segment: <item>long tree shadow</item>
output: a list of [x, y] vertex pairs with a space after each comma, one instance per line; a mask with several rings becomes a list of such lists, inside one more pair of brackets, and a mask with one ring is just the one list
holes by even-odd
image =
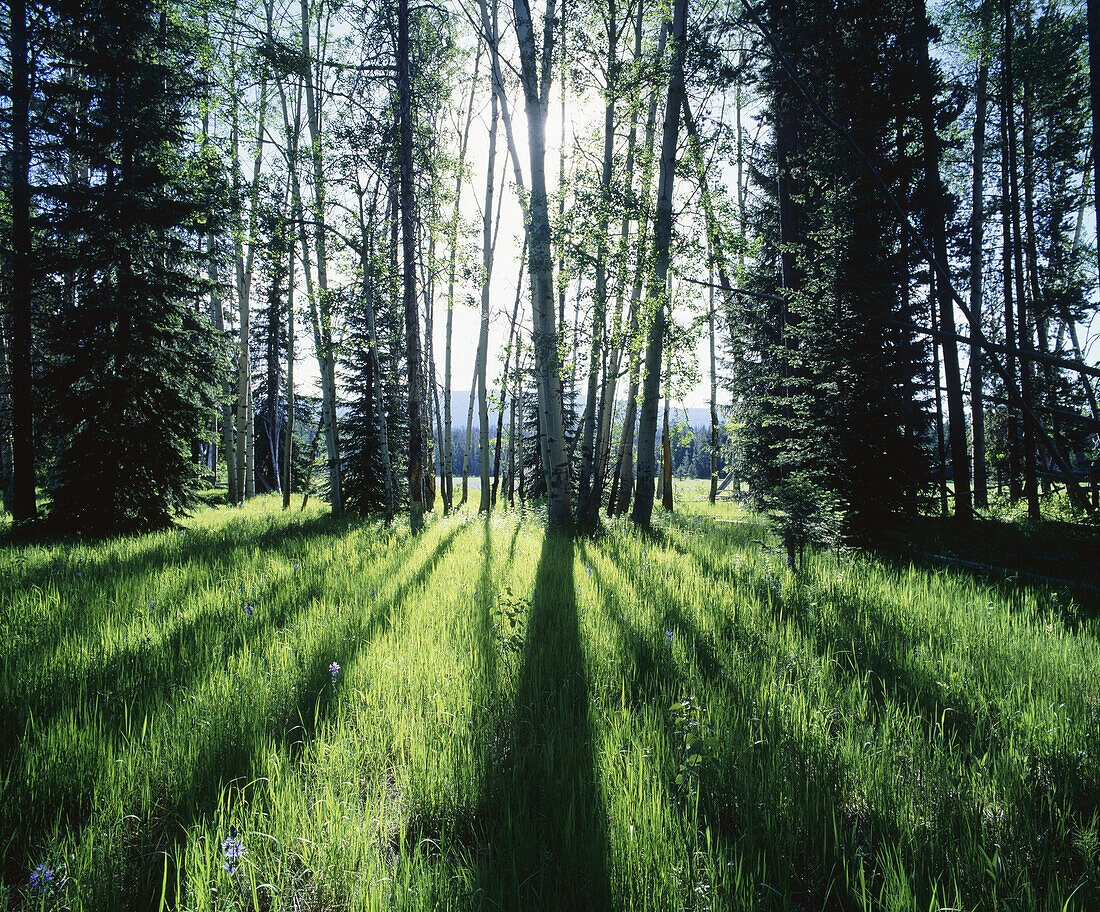
[[[245, 706], [225, 706], [222, 718], [193, 729], [190, 736], [171, 747], [179, 758], [158, 768], [163, 780], [150, 783], [151, 806], [136, 808], [130, 818], [136, 822], [118, 861], [125, 874], [120, 880], [126, 890], [126, 905], [135, 908], [158, 908], [161, 896], [161, 874], [151, 873], [147, 861], [153, 856], [177, 859], [189, 825], [215, 811], [222, 789], [229, 784], [251, 782], [261, 776], [272, 746], [288, 748], [291, 758], [299, 757], [338, 704], [337, 689], [330, 685], [329, 664], [334, 661], [345, 668], [362, 648], [393, 627], [404, 611], [409, 594], [430, 578], [460, 530], [457, 526], [443, 535], [419, 566], [390, 596], [373, 602], [367, 615], [347, 614], [347, 622], [307, 653], [299, 654], [293, 679], [284, 682], [285, 699], [271, 699], [266, 713], [256, 713]], [[53, 791], [71, 792], [67, 784], [52, 777], [53, 785], [42, 782], [36, 792], [36, 807], [24, 818], [32, 825], [18, 827], [5, 855], [4, 877], [17, 876], [18, 864], [52, 818], [56, 820], [57, 802]], [[65, 820], [67, 830], [80, 829], [91, 822], [94, 809], [85, 795]], [[189, 689], [182, 690], [170, 701], [181, 706], [188, 702]], [[168, 896], [166, 908], [174, 908], [175, 896]], [[286, 604], [286, 610], [295, 614], [298, 609]]]
[[[121, 578], [130, 581], [174, 567], [200, 566], [229, 573], [239, 565], [242, 556], [258, 550], [291, 556], [312, 539], [322, 536], [336, 538], [370, 521], [325, 514], [281, 525], [269, 519], [265, 529], [233, 523], [214, 529], [181, 530], [175, 535], [137, 536], [94, 551], [76, 543], [52, 557], [28, 568], [19, 553], [8, 554], [6, 565], [0, 566], [0, 605], [21, 593], [56, 586], [64, 600], [51, 610], [46, 626], [34, 616], [5, 618], [9, 640], [0, 650], [10, 668], [35, 663], [56, 647], [60, 635], [74, 637], [98, 622], [98, 616], [86, 609], [89, 602], [97, 600]], [[136, 542], [133, 553], [118, 553], [122, 542]]]
[[[793, 622], [820, 657], [828, 655], [837, 680], [867, 683], [870, 710], [880, 717], [891, 703], [905, 705], [930, 732], [937, 728], [958, 744], [964, 757], [979, 758], [988, 751], [999, 752], [1004, 728], [1015, 729], [1014, 720], [999, 716], [999, 703], [983, 701], [970, 676], [966, 686], [947, 689], [941, 681], [944, 671], [913, 659], [919, 649], [927, 649], [931, 655], [952, 655], [959, 647], [950, 630], [907, 627], [898, 620], [905, 614], [904, 606], [878, 593], [873, 597], [856, 592], [824, 592], [832, 607], [826, 614], [816, 605], [823, 593], [802, 584], [776, 598], [765, 583], [755, 582], [749, 588], [761, 600], [771, 597], [777, 602], [778, 615]], [[666, 536], [661, 539], [709, 572], [698, 550], [678, 537]], [[1013, 660], [1006, 654], [994, 657], [992, 668], [1012, 668]], [[999, 649], [994, 643], [984, 647], [993, 652]], [[689, 572], [684, 566], [678, 566], [679, 573]]]
[[476, 825], [483, 841], [477, 868], [477, 894], [486, 908], [564, 910], [609, 908], [610, 892], [606, 862], [607, 845], [606, 816], [597, 778], [588, 679], [581, 642], [573, 567], [574, 545], [570, 539], [547, 532], [539, 560], [520, 661], [517, 687], [511, 712], [503, 715], [504, 730], [483, 778]]
[[[905, 707], [905, 712], [922, 720], [930, 738], [938, 731], [951, 747], [955, 762], [967, 766], [1002, 749], [993, 733], [1012, 720], [983, 718], [964, 693], [944, 694], [933, 673], [908, 660], [914, 634], [899, 627], [884, 604], [854, 595], [836, 604], [832, 621], [826, 623], [798, 591], [776, 603], [776, 622], [788, 617], [819, 656], [828, 655], [839, 686], [866, 685], [869, 695], [867, 724], [876, 729], [891, 703]], [[805, 783], [818, 782], [820, 811], [852, 826], [850, 835], [841, 834], [838, 859], [843, 859], [843, 850], [863, 850], [868, 840], [888, 847], [898, 844], [899, 823], [865, 806], [853, 817], [851, 808], [837, 806], [830, 785], [845, 781], [845, 770], [829, 763], [827, 754], [812, 750], [786, 762], [805, 773]], [[980, 829], [977, 812], [982, 803], [969, 781], [953, 783], [954, 798], [944, 783], [924, 784], [941, 829], [940, 842], [924, 847], [916, 843], [908, 851], [910, 868], [929, 884], [942, 875], [942, 839]], [[1035, 765], [1060, 774], [1062, 805], [1080, 821], [1092, 819], [1098, 804], [1092, 781], [1079, 759], [1055, 751], [1044, 753]], [[1051, 872], [1084, 870], [1078, 853], [1049, 839], [1045, 853], [1024, 853], [1014, 859], [1036, 886], [1049, 882]], [[738, 760], [727, 768], [736, 774], [732, 807], [751, 808], [768, 789], [751, 764]], [[1009, 803], [1019, 820], [1034, 817], [1036, 807], [1043, 808], [1045, 792], [1028, 782]], [[677, 608], [669, 608], [662, 619], [664, 626], [706, 642], [689, 619]], [[756, 648], [739, 648], [737, 662], [751, 661], [763, 676], [769, 673], [766, 643], [755, 643]], [[725, 685], [714, 676], [714, 651], [705, 648], [696, 669], [709, 691]], [[620, 617], [622, 643], [649, 659], [652, 647]], [[659, 680], [667, 688], [669, 664], [659, 660], [644, 662], [651, 688]], [[1053, 806], [1041, 810], [1038, 829], [1058, 830]], [[625, 575], [630, 569], [623, 550], [610, 548], [609, 555]], [[668, 581], [646, 576], [646, 587], [665, 588], [673, 603], [676, 596]], [[770, 598], [768, 588], [753, 584], [749, 589], [755, 597]], [[767, 744], [783, 737], [781, 729], [766, 737], [761, 728], [760, 743]], [[950, 640], [942, 632], [933, 636], [942, 650], [950, 650]], [[750, 828], [764, 834], [772, 830], [767, 821], [758, 820]], [[672, 540], [671, 545], [690, 559], [698, 555]], [[691, 565], [675, 565], [674, 573], [691, 574]], [[722, 634], [740, 640], [736, 625]], [[719, 826], [729, 832], [729, 820], [718, 814]], [[836, 653], [837, 643], [848, 645], [848, 652]], [[926, 643], [930, 634], [924, 630], [918, 639]], [[737, 647], [752, 646], [751, 642], [737, 642]], [[789, 738], [783, 748], [790, 753]]]
[[[313, 575], [304, 587], [293, 578], [283, 578], [236, 593], [227, 581], [219, 600], [213, 600], [189, 615], [176, 614], [176, 600], [189, 596], [193, 586], [187, 577], [174, 577], [171, 587], [159, 589], [161, 606], [148, 610], [156, 641], [132, 639], [114, 649], [103, 649], [98, 640], [91, 641], [90, 648], [80, 643], [75, 651], [87, 660], [60, 670], [47, 661], [65, 643], [38, 643], [7, 658], [7, 666], [22, 671], [14, 687], [17, 699], [0, 706], [0, 760], [6, 759], [16, 748], [16, 735], [32, 716], [38, 729], [42, 729], [75, 701], [101, 698], [97, 716], [107, 732], [116, 732], [128, 717], [200, 679], [213, 664], [227, 661], [244, 647], [262, 641], [269, 633], [290, 628], [305, 607], [324, 594], [325, 581]], [[207, 555], [200, 567], [206, 571], [233, 567], [235, 550]], [[377, 563], [383, 573], [401, 564], [401, 553], [384, 555]], [[135, 613], [134, 624], [141, 628], [140, 614]]]
[[[668, 767], [662, 771], [670, 815], [683, 819], [683, 828], [668, 835], [684, 851], [685, 907], [693, 908], [692, 893], [716, 888], [712, 908], [742, 901], [721, 895], [721, 886], [704, 882], [704, 873], [692, 863], [708, 829], [726, 846], [737, 846], [750, 834], [753, 851], [762, 855], [771, 893], [761, 895], [762, 908], [844, 908], [850, 897], [833, 864], [855, 849], [871, 850], [876, 842], [897, 838], [897, 829], [881, 815], [868, 816], [863, 833], [845, 832], [824, 825], [841, 805], [840, 789], [845, 773], [827, 753], [789, 728], [758, 687], [770, 675], [770, 656], [762, 651], [734, 652], [722, 649], [673, 601], [668, 599], [652, 630], [645, 630], [617, 606], [604, 604], [602, 610], [612, 630], [620, 654], [623, 698], [639, 712], [650, 706], [685, 706], [704, 745], [698, 767], [698, 803], [676, 783], [685, 754], [678, 731], [685, 718], [670, 710], [664, 721], [672, 749]], [[668, 584], [648, 573], [638, 575], [615, 542], [604, 542], [600, 548], [625, 579], [607, 580], [593, 554], [588, 554], [596, 584], [631, 604], [647, 604]], [[754, 707], [753, 712], [721, 718], [721, 738], [710, 731], [709, 708], [716, 703]], [[795, 791], [802, 797], [802, 803], [785, 802], [781, 813], [777, 797]], [[675, 658], [666, 630], [689, 658]]]
[[[768, 640], [746, 633], [737, 623], [705, 632], [678, 602], [672, 581], [639, 569], [621, 544], [611, 541], [600, 549], [620, 573], [615, 580], [608, 579], [592, 559], [595, 583], [633, 604], [664, 604], [651, 629], [645, 629], [613, 604], [602, 606], [625, 660], [621, 665], [625, 698], [638, 707], [687, 699], [701, 708], [721, 704], [727, 709], [714, 723], [722, 726], [721, 737], [711, 738], [699, 770], [699, 822], [717, 833], [727, 847], [747, 844], [767, 875], [770, 893], [759, 900], [763, 908], [861, 908], [859, 878], [881, 885], [880, 854], [888, 861], [903, 843], [900, 823], [885, 809], [847, 795], [855, 773], [826, 735], [791, 725], [783, 707], [790, 699], [782, 664]], [[944, 871], [942, 849], [912, 845], [903, 849], [920, 907], [928, 906]], [[943, 789], [933, 796], [962, 832], [976, 825], [977, 803], [960, 794], [954, 807]], [[688, 659], [673, 660], [672, 648], [666, 648], [662, 631], [669, 631]], [[749, 595], [766, 598], [767, 587], [749, 586]], [[675, 572], [691, 575], [691, 563], [680, 563]], [[664, 773], [670, 782], [677, 773], [673, 767]], [[722, 908], [720, 893], [714, 900]]]
[[[430, 578], [461, 530], [456, 525], [444, 534], [412, 575], [400, 585], [389, 598], [377, 600], [368, 615], [349, 625], [343, 636], [333, 636], [327, 646], [299, 659], [300, 680], [293, 690], [295, 696], [277, 717], [258, 721], [274, 744], [287, 749], [293, 762], [304, 756], [308, 745], [339, 706], [338, 689], [330, 686], [330, 665], [333, 661], [346, 669], [364, 647], [392, 629], [404, 615], [409, 595]], [[164, 852], [167, 858], [180, 857], [171, 847], [181, 845], [189, 825], [214, 812], [222, 788], [227, 784], [252, 782], [261, 776], [269, 755], [262, 747], [263, 739], [242, 737], [233, 732], [220, 732], [212, 725], [209, 746], [197, 752], [198, 759], [172, 789], [156, 812], [164, 819], [159, 826], [150, 827], [148, 833], [155, 838], [137, 841], [128, 853], [127, 867], [140, 873], [139, 907], [153, 909], [159, 906], [161, 880], [144, 872], [143, 863], [151, 854]], [[168, 897], [167, 909], [175, 908], [175, 896]]]
[[[991, 747], [989, 731], [996, 725], [976, 725], [977, 714], [966, 693], [945, 694], [935, 675], [911, 661], [917, 645], [926, 645], [934, 652], [950, 652], [953, 647], [948, 635], [941, 631], [903, 629], [891, 615], [893, 606], [878, 599], [833, 595], [832, 611], [828, 617], [815, 607], [810, 594], [799, 585], [793, 591], [777, 593], [763, 580], [736, 581], [760, 602], [773, 602], [777, 621], [790, 620], [819, 656], [829, 656], [833, 661], [829, 664], [839, 681], [868, 682], [870, 711], [881, 717], [890, 702], [904, 704], [930, 727], [937, 725], [978, 757]], [[660, 544], [667, 544], [699, 567], [705, 575], [723, 583], [731, 581], [729, 573], [713, 574], [722, 569], [679, 538], [657, 533]], [[691, 575], [692, 566], [676, 563], [674, 573]], [[728, 632], [739, 641], [742, 633], [735, 624]]]

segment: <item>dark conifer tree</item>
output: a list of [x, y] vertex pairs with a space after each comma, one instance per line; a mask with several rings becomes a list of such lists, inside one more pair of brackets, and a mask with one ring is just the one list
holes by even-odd
[[[348, 307], [348, 324], [344, 344], [346, 353], [344, 381], [349, 394], [344, 426], [346, 432], [343, 458], [344, 490], [347, 508], [362, 513], [381, 513], [384, 508], [384, 469], [381, 451], [381, 429], [377, 414], [377, 399], [381, 395], [386, 418], [387, 439], [396, 491], [407, 490], [407, 484], [401, 484], [407, 468], [404, 456], [408, 433], [403, 387], [397, 382], [402, 367], [399, 299], [393, 296], [385, 261], [378, 258], [372, 250], [367, 253], [368, 274], [361, 277], [360, 291]], [[378, 373], [374, 368], [366, 308], [373, 308], [378, 362]]]
[[259, 252], [265, 304], [252, 315], [250, 361], [253, 366], [253, 393], [255, 404], [255, 475], [258, 491], [281, 491], [280, 468], [282, 464], [286, 410], [283, 370], [287, 352], [286, 315], [289, 268], [288, 256], [293, 242], [293, 227], [287, 211], [286, 185], [270, 187], [259, 218], [259, 236], [266, 239]]
[[196, 309], [201, 296], [198, 234], [209, 230], [211, 205], [189, 167], [193, 163], [186, 125], [189, 105], [200, 96], [190, 56], [192, 44], [178, 17], [144, 0], [126, 0], [105, 4], [66, 0], [57, 9], [58, 20], [81, 25], [57, 31], [60, 46], [54, 49], [75, 75], [50, 87], [60, 109], [75, 112], [61, 141], [81, 167], [83, 179], [54, 187], [47, 195], [59, 266], [70, 277], [71, 293], [60, 297], [49, 319], [48, 415], [56, 452], [50, 484], [51, 515], [66, 526], [109, 531], [161, 526], [193, 503], [199, 468], [192, 461], [191, 442], [201, 435], [214, 400], [218, 340], [208, 322]]
[[[744, 295], [734, 317], [734, 371], [744, 445], [743, 470], [754, 492], [785, 516], [814, 504], [824, 529], [837, 509], [848, 514], [848, 531], [867, 534], [893, 513], [908, 506], [924, 472], [919, 438], [905, 430], [914, 421], [914, 378], [919, 366], [919, 348], [895, 325], [906, 320], [907, 256], [900, 242], [901, 229], [867, 171], [842, 138], [820, 118], [770, 43], [763, 81], [775, 140], [754, 169], [762, 200], [756, 216], [761, 243], [753, 296]], [[911, 160], [897, 154], [897, 117], [907, 120], [912, 97], [898, 91], [898, 83], [913, 85], [903, 41], [909, 26], [905, 4], [860, 1], [793, 3], [777, 0], [769, 6], [768, 28], [797, 74], [872, 159], [889, 164], [888, 172], [896, 184], [911, 184]]]

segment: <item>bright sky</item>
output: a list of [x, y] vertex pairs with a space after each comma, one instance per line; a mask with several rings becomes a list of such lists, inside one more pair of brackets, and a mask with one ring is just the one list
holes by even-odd
[[[508, 175], [503, 197], [491, 284], [489, 362], [490, 389], [497, 388], [514, 303], [523, 238], [523, 224], [502, 120], [498, 130], [494, 185], [494, 211], [501, 200], [501, 168], [507, 165]], [[486, 60], [482, 60], [479, 78], [480, 83], [467, 152], [469, 176], [462, 189], [462, 215], [476, 229], [465, 240], [477, 250], [476, 259], [480, 265], [481, 233], [481, 211], [484, 201], [488, 157], [490, 112]], [[452, 351], [452, 384], [455, 392], [469, 392], [475, 366], [480, 316], [480, 287], [456, 283]], [[555, 82], [548, 114], [546, 162], [548, 190], [552, 198], [558, 186], [560, 144], [562, 136], [560, 82]], [[602, 119], [602, 106], [571, 99], [567, 103], [566, 144], [572, 146], [575, 135], [589, 135]], [[709, 342], [704, 332], [698, 341], [699, 381], [678, 403], [693, 409], [709, 407]], [[438, 381], [442, 389], [446, 330], [446, 279], [438, 279], [435, 292], [434, 347]], [[298, 326], [299, 356], [296, 366], [298, 382], [316, 392], [318, 370], [306, 326]], [[530, 169], [525, 112], [520, 98], [513, 96], [510, 107], [514, 135], [525, 182], [529, 182]], [[518, 318], [529, 335], [531, 317], [529, 287], [525, 272]], [[571, 326], [577, 295], [576, 282], [566, 292], [567, 326]], [[467, 103], [466, 86], [457, 86], [451, 103], [464, 114]], [[584, 347], [577, 367], [579, 391], [583, 396], [583, 376], [587, 369], [588, 346]], [[456, 133], [445, 140], [458, 150], [457, 125], [446, 121], [444, 128]], [[693, 294], [702, 303], [706, 290], [685, 285], [684, 294]], [[617, 398], [625, 401], [627, 385], [625, 377], [618, 385]], [[719, 402], [727, 402], [729, 397], [719, 389]], [[455, 416], [455, 424], [464, 422], [464, 416]], [[582, 314], [589, 302], [586, 298], [581, 304]], [[566, 181], [570, 180], [568, 159]]]
[[[523, 241], [523, 224], [502, 122], [497, 143], [494, 209], [499, 198], [501, 168], [507, 161], [508, 173], [491, 285], [490, 377], [499, 376], [513, 306]], [[481, 208], [484, 202], [489, 145], [490, 110], [487, 89], [484, 79], [475, 110], [467, 154], [472, 180], [464, 185], [462, 201], [463, 218], [477, 222], [475, 242], [480, 251], [481, 229]], [[474, 306], [456, 305], [452, 354], [454, 389], [468, 391], [475, 365], [480, 313], [480, 288], [469, 287], [456, 294], [456, 302], [473, 299]], [[562, 135], [560, 83], [555, 83], [548, 113], [546, 163], [548, 190], [552, 199], [558, 184], [560, 147]], [[602, 105], [568, 100], [566, 114], [566, 145], [571, 147], [575, 136], [589, 135], [602, 119]], [[706, 335], [701, 335], [697, 352], [700, 366], [700, 382], [683, 397], [683, 404], [691, 408], [709, 407], [709, 344]], [[525, 182], [529, 181], [530, 169], [525, 111], [519, 99], [513, 98], [510, 107], [514, 135]], [[442, 381], [445, 323], [445, 288], [437, 288], [435, 330], [436, 364]], [[529, 288], [525, 272], [519, 315], [528, 333], [532, 322]], [[577, 295], [576, 282], [566, 292], [566, 323], [571, 326]], [[587, 371], [588, 347], [579, 353], [578, 377]], [[627, 384], [625, 377], [619, 384], [617, 397], [625, 401]], [[706, 289], [690, 289], [702, 302]], [[719, 390], [719, 403], [729, 399]], [[466, 101], [456, 98], [456, 103], [465, 106]], [[566, 161], [568, 185], [570, 163]], [[589, 302], [582, 301], [582, 313]]]

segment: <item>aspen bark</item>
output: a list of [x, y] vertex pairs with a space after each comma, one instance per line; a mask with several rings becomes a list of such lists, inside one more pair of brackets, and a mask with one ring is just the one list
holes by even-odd
[[600, 183], [600, 196], [596, 242], [594, 299], [587, 396], [581, 431], [581, 459], [579, 477], [578, 517], [583, 522], [591, 522], [598, 512], [602, 495], [597, 470], [597, 453], [602, 447], [602, 440], [597, 441], [596, 426], [597, 398], [599, 391], [601, 359], [605, 358], [604, 349], [608, 291], [607, 268], [612, 176], [617, 92], [617, 45], [618, 29], [616, 0], [607, 0], [607, 28], [608, 46], [606, 100], [604, 111], [604, 144]]
[[[234, 447], [234, 431], [232, 411], [230, 400], [232, 390], [229, 375], [222, 375], [222, 402], [220, 408], [222, 431], [222, 448], [227, 467], [227, 504], [236, 504], [239, 498]], [[211, 285], [210, 304], [211, 319], [215, 329], [221, 332], [225, 332], [225, 321], [223, 303], [218, 293], [219, 279], [215, 256], [216, 242], [213, 233], [207, 235], [207, 247], [210, 258], [208, 264], [208, 276]]]
[[[245, 236], [236, 235], [234, 239], [235, 272], [239, 329], [237, 409], [236, 485], [237, 501], [254, 496], [253, 442], [251, 414], [250, 311], [250, 295], [256, 244], [256, 226], [259, 204], [259, 189], [265, 132], [267, 94], [266, 81], [262, 80], [260, 86], [260, 98], [252, 173], [249, 189], [249, 214]], [[238, 103], [234, 100], [232, 116], [233, 121], [232, 156], [237, 161], [240, 135]], [[240, 168], [233, 167], [234, 176]]]
[[553, 40], [556, 0], [548, 0], [545, 16], [541, 69], [538, 62], [535, 37], [530, 8], [524, 0], [514, 0], [513, 7], [521, 64], [521, 74], [526, 108], [531, 169], [531, 179], [528, 223], [529, 263], [533, 324], [533, 343], [540, 421], [544, 436], [543, 465], [548, 497], [548, 521], [551, 527], [565, 527], [571, 519], [568, 461], [565, 444], [561, 374], [558, 353], [558, 332], [553, 304], [553, 261], [545, 173], [545, 128], [547, 101], [552, 78]]
[[657, 407], [660, 396], [661, 363], [667, 323], [666, 314], [667, 295], [666, 284], [670, 254], [672, 227], [672, 197], [674, 188], [680, 116], [684, 93], [684, 52], [686, 29], [687, 0], [675, 0], [670, 77], [666, 102], [656, 209], [654, 219], [653, 273], [650, 278], [647, 297], [655, 308], [655, 315], [648, 333], [642, 403], [639, 423], [638, 470], [637, 487], [632, 518], [637, 525], [648, 526], [652, 515]]
[[[648, 250], [648, 233], [651, 214], [651, 187], [654, 169], [653, 164], [658, 94], [654, 89], [650, 96], [646, 122], [641, 189], [642, 200], [638, 215], [638, 237], [629, 311], [630, 378], [622, 428], [608, 508], [609, 515], [624, 515], [631, 501], [634, 478], [634, 444], [637, 419], [637, 399], [640, 376], [640, 351], [636, 337], [639, 325], [641, 293], [645, 282]], [[662, 25], [655, 55], [657, 62], [663, 58], [669, 27], [667, 19]]]
[[330, 482], [331, 508], [334, 515], [343, 513], [342, 489], [339, 468], [339, 442], [336, 405], [335, 356], [332, 338], [332, 305], [328, 290], [328, 272], [327, 235], [325, 221], [326, 198], [323, 153], [322, 114], [314, 83], [313, 66], [309, 48], [309, 0], [301, 0], [301, 35], [305, 82], [306, 117], [310, 135], [311, 161], [314, 185], [314, 240], [317, 278], [316, 293], [310, 295], [311, 315], [321, 384], [325, 442]]
[[[594, 510], [598, 512], [610, 457], [612, 422], [619, 375], [625, 342], [622, 321], [627, 271], [625, 267], [629, 245], [629, 230], [631, 222], [631, 209], [624, 208], [621, 224], [617, 259], [619, 275], [615, 297], [615, 305], [609, 342], [610, 349], [605, 361], [604, 380], [600, 395], [595, 450], [594, 484], [596, 489]], [[633, 176], [637, 138], [638, 105], [632, 102], [630, 106], [630, 122], [624, 171], [624, 199], [629, 200], [633, 191]], [[639, 63], [642, 58], [641, 40], [644, 5], [639, 2], [635, 22], [634, 61]], [[614, 480], [607, 508], [611, 511], [614, 498]]]
[[399, 0], [397, 56], [400, 129], [400, 197], [403, 263], [403, 299], [405, 320], [407, 368], [408, 372], [409, 464], [408, 469], [411, 531], [415, 534], [423, 528], [423, 433], [421, 405], [421, 389], [420, 338], [416, 291], [415, 220], [415, 195], [413, 183], [412, 138], [412, 94], [409, 45], [408, 0]]

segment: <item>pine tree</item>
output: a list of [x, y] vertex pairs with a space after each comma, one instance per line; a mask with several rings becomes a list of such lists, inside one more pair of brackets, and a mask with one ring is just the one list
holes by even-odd
[[[910, 121], [911, 95], [899, 91], [899, 83], [913, 84], [905, 38], [909, 25], [904, 4], [811, 2], [796, 4], [778, 0], [770, 5], [768, 27], [776, 42], [762, 79], [774, 136], [769, 167], [754, 174], [762, 192], [755, 225], [762, 242], [752, 290], [734, 311], [734, 381], [744, 433], [743, 469], [755, 494], [784, 519], [791, 560], [803, 544], [790, 519], [827, 531], [838, 509], [847, 512], [849, 531], [868, 535], [892, 514], [907, 508], [924, 472], [919, 439], [906, 431], [916, 408], [913, 379], [920, 362], [910, 335], [894, 327], [907, 318], [908, 258], [900, 242], [901, 231], [871, 177], [841, 137], [820, 119], [787, 68], [788, 62], [871, 159], [888, 162], [896, 185], [911, 183], [912, 162], [897, 153], [897, 120]], [[805, 510], [816, 503], [820, 516], [810, 517]]]
[[285, 444], [283, 430], [286, 416], [283, 369], [287, 351], [286, 314], [289, 273], [289, 255], [293, 241], [292, 226], [287, 213], [286, 188], [285, 184], [266, 188], [258, 218], [258, 240], [263, 239], [258, 250], [263, 293], [263, 306], [253, 314], [251, 329], [252, 390], [256, 405], [254, 434], [256, 483], [262, 492], [281, 491], [282, 450]]
[[103, 5], [71, 0], [58, 6], [59, 18], [82, 25], [79, 35], [71, 28], [59, 53], [79, 76], [53, 86], [56, 96], [80, 114], [62, 141], [83, 167], [87, 178], [51, 188], [53, 225], [62, 268], [72, 273], [72, 294], [60, 298], [49, 321], [48, 413], [56, 454], [50, 485], [51, 515], [65, 526], [110, 531], [161, 526], [193, 503], [198, 475], [190, 443], [201, 435], [214, 400], [218, 338], [197, 308], [202, 296], [199, 233], [207, 231], [211, 208], [189, 170], [188, 104], [199, 95], [190, 60], [190, 38], [176, 17], [144, 0], [129, 0]]

